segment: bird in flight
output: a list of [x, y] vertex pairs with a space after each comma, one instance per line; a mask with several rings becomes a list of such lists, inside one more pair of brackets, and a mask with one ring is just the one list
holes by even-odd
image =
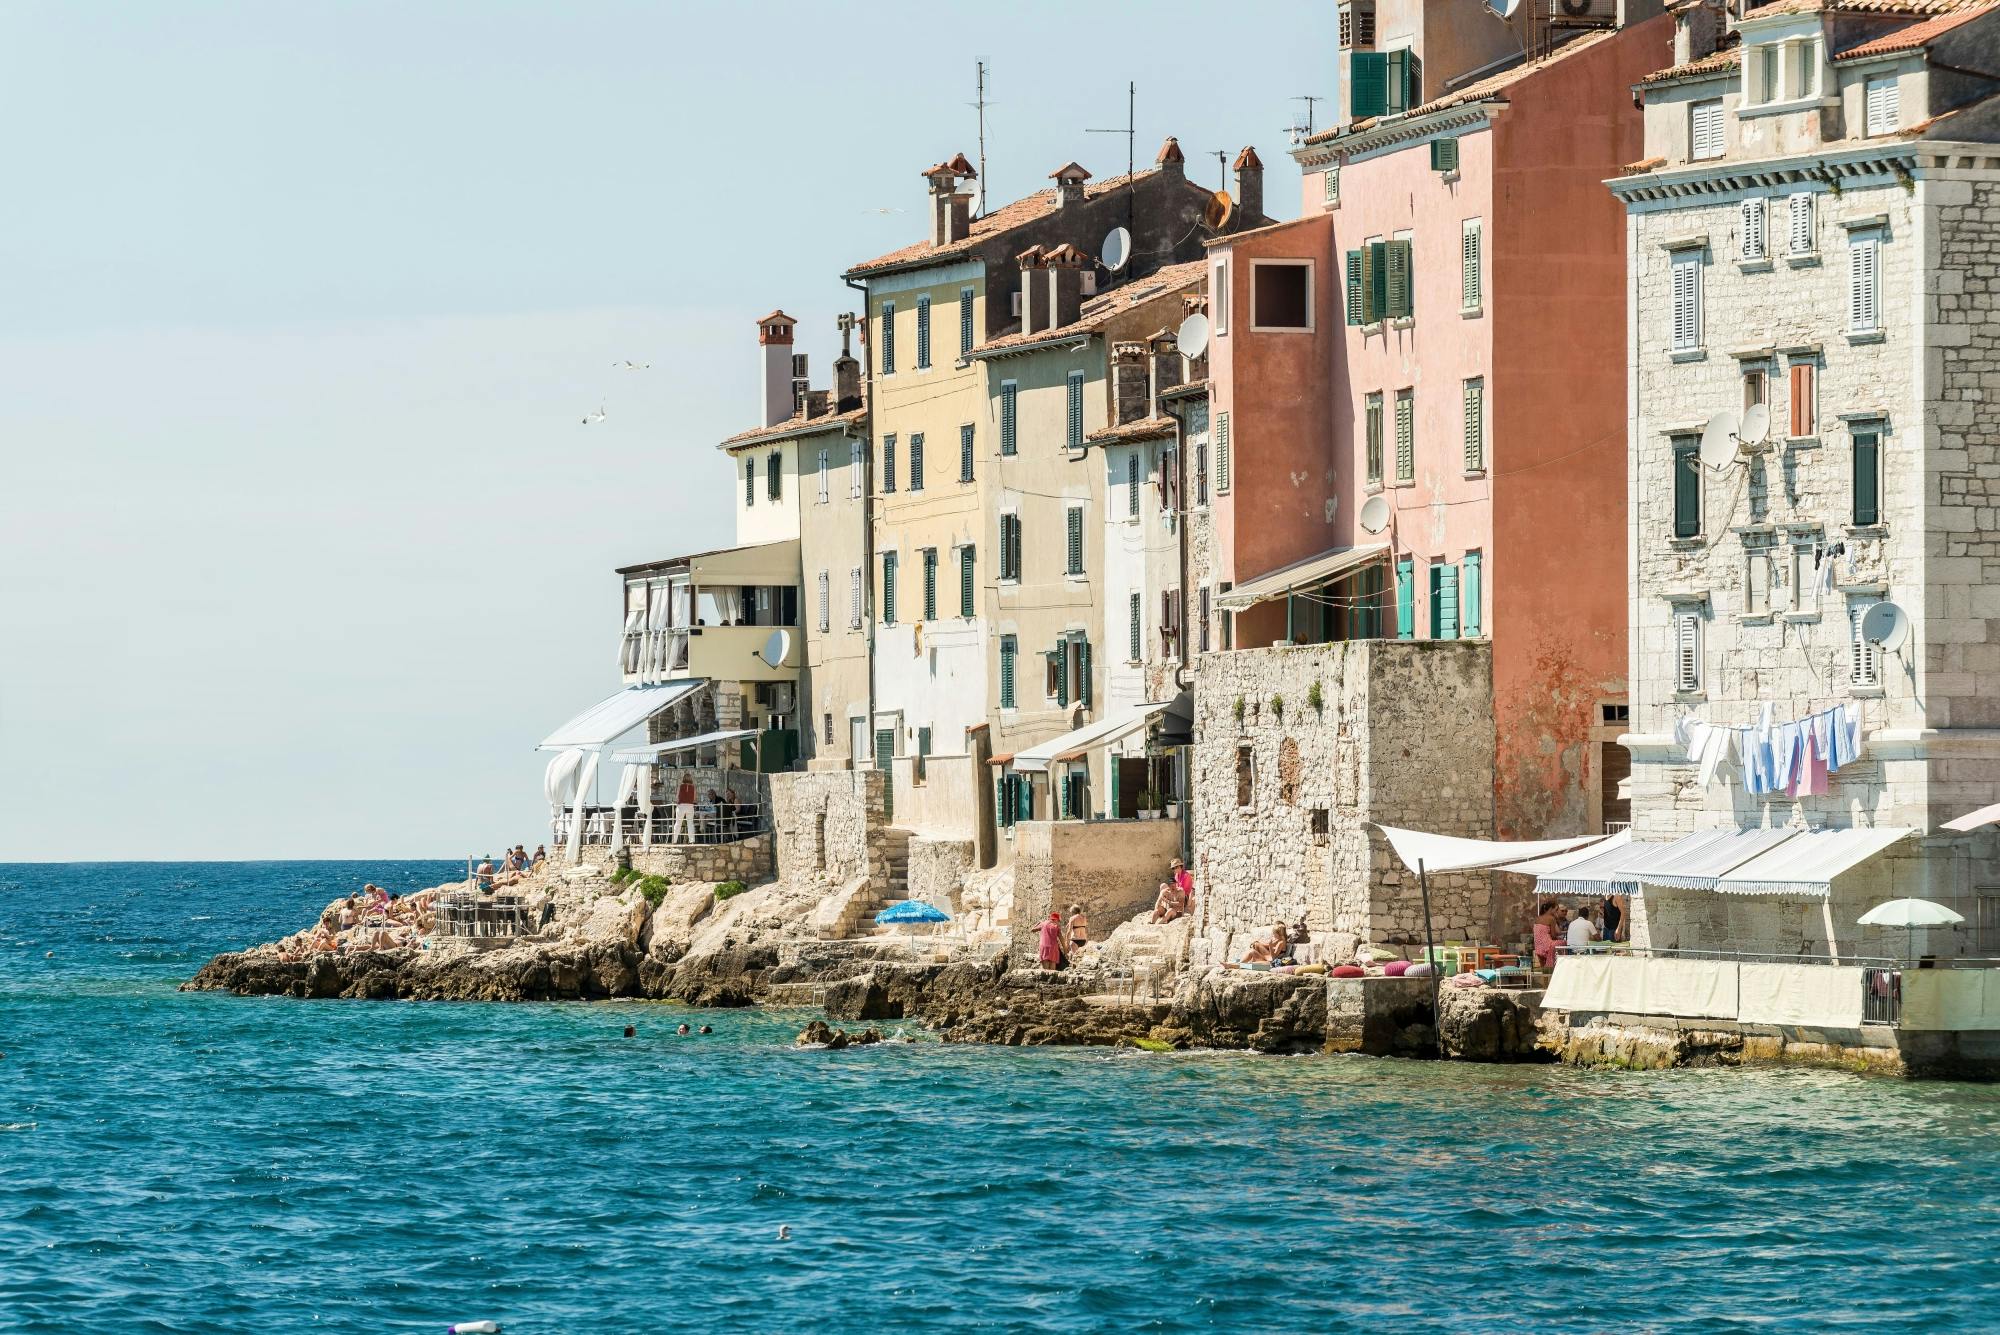
[[905, 210], [901, 208], [878, 207], [860, 210], [865, 214], [887, 215], [903, 213]]
[[613, 363], [613, 369], [628, 369], [633, 370], [650, 369], [650, 364], [639, 364], [628, 359], [621, 362]]
[[606, 420], [607, 414], [603, 406], [593, 413], [587, 413], [582, 419], [582, 424], [588, 425]]

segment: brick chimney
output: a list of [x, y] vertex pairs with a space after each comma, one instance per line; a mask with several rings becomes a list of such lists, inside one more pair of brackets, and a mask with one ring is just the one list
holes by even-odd
[[861, 407], [861, 365], [851, 353], [851, 338], [858, 321], [852, 312], [840, 314], [838, 321], [842, 342], [841, 354], [833, 364], [833, 411], [846, 412]]
[[1183, 361], [1178, 349], [1176, 329], [1162, 329], [1154, 333], [1149, 340], [1152, 356], [1151, 379], [1149, 403], [1156, 405], [1161, 394], [1182, 384], [1184, 380]]
[[971, 194], [958, 192], [957, 186], [960, 179], [976, 176], [961, 154], [952, 160], [934, 165], [923, 172], [930, 186], [932, 221], [932, 245], [943, 246], [964, 240], [969, 234]]
[[773, 426], [792, 416], [794, 402], [792, 354], [796, 321], [779, 309], [760, 319], [758, 340], [763, 357], [763, 426]]
[[1719, 0], [1682, 0], [1677, 6], [1671, 6], [1675, 21], [1673, 65], [1679, 66], [1703, 58], [1714, 53], [1725, 25], [1723, 7]]
[[1170, 136], [1164, 142], [1156, 158], [1156, 166], [1163, 174], [1185, 178], [1185, 158], [1176, 138]]
[[1072, 161], [1052, 172], [1049, 177], [1056, 181], [1060, 206], [1065, 208], [1081, 205], [1085, 198], [1084, 183], [1091, 178], [1091, 173]]
[[1233, 165], [1237, 186], [1235, 203], [1241, 217], [1248, 219], [1263, 215], [1263, 165], [1254, 148], [1246, 145], [1237, 156]]
[[1090, 262], [1074, 244], [1064, 243], [1045, 253], [1044, 263], [1047, 267], [1050, 293], [1049, 328], [1062, 328], [1074, 323], [1080, 318], [1083, 271]]
[[1116, 426], [1143, 419], [1149, 415], [1150, 394], [1147, 344], [1139, 342], [1119, 342], [1113, 348], [1114, 413]]
[[1020, 270], [1021, 316], [1021, 333], [1037, 333], [1049, 327], [1048, 320], [1049, 291], [1042, 247], [1032, 246], [1015, 257]]

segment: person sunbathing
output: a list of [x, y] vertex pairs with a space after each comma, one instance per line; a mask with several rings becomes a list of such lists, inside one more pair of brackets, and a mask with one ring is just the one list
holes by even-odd
[[1159, 884], [1155, 903], [1149, 920], [1154, 923], [1170, 922], [1185, 914], [1185, 899], [1179, 887], [1173, 881], [1164, 881]]
[[1270, 964], [1289, 953], [1290, 937], [1284, 923], [1274, 924], [1269, 935], [1252, 943], [1243, 956], [1242, 964]]
[[314, 934], [311, 944], [313, 949], [320, 952], [331, 952], [336, 950], [339, 944], [337, 936], [332, 930], [323, 927]]

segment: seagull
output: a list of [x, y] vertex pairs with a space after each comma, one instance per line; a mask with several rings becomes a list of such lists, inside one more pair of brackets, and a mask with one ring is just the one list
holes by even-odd
[[595, 413], [587, 413], [582, 419], [582, 424], [588, 425], [606, 420], [607, 415], [604, 406], [600, 407]]
[[650, 364], [639, 364], [628, 359], [621, 362], [612, 363], [613, 369], [629, 369], [633, 370], [646, 369], [650, 369]]
[[907, 211], [901, 208], [878, 207], [860, 210], [863, 214], [868, 214], [885, 215], [902, 213]]

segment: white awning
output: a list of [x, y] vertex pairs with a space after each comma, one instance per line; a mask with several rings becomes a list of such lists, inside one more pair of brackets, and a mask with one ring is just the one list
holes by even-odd
[[1944, 823], [1942, 828], [1958, 832], [1967, 832], [2000, 821], [2000, 804], [1994, 804], [1979, 809]]
[[1014, 771], [1045, 772], [1052, 761], [1071, 752], [1089, 750], [1115, 742], [1145, 726], [1171, 703], [1163, 701], [1128, 707], [1076, 730], [1015, 753], [1010, 763]]
[[1716, 880], [1715, 890], [1735, 894], [1766, 894], [1821, 898], [1829, 895], [1833, 879], [1914, 833], [1909, 827], [1864, 827], [1808, 831], [1746, 862]]
[[1418, 832], [1377, 824], [1399, 857], [1411, 871], [1416, 871], [1421, 861], [1426, 872], [1498, 868], [1552, 854], [1602, 840], [1602, 835], [1584, 835], [1548, 840], [1517, 842], [1475, 839]]
[[1630, 830], [1626, 830], [1570, 850], [1506, 866], [1506, 871], [1540, 877], [1552, 875], [1593, 859], [1622, 849], [1631, 842]]
[[1798, 832], [1788, 828], [1739, 829], [1725, 827], [1697, 832], [1675, 841], [1641, 865], [1627, 865], [1640, 884], [1685, 889], [1713, 889], [1718, 878], [1797, 836]]
[[536, 749], [557, 750], [573, 747], [603, 747], [644, 723], [655, 714], [675, 704], [706, 684], [704, 679], [695, 678], [664, 683], [629, 687], [614, 694], [570, 720], [542, 741]]
[[684, 738], [621, 749], [613, 753], [614, 760], [639, 763], [651, 763], [664, 756], [708, 747], [757, 736], [757, 730], [745, 729], [717, 731]]
[[1226, 610], [1239, 611], [1263, 601], [1318, 587], [1351, 571], [1387, 556], [1387, 544], [1369, 544], [1334, 549], [1278, 569], [1238, 585], [1217, 598], [1217, 605]]
[[1664, 842], [1650, 843], [1631, 842], [1619, 847], [1592, 851], [1590, 856], [1568, 867], [1538, 878], [1536, 893], [1549, 896], [1600, 895], [1635, 892], [1639, 878], [1630, 869], [1636, 865], [1645, 865], [1662, 854], [1670, 845]]

